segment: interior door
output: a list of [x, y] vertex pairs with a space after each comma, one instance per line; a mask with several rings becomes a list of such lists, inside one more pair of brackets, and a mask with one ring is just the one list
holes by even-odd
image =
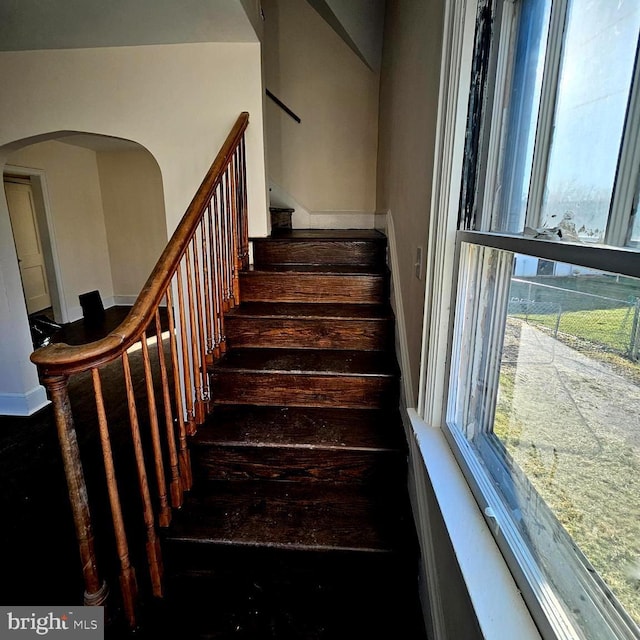
[[40, 234], [38, 227], [31, 185], [27, 182], [12, 181], [5, 178], [4, 185], [20, 270], [28, 314], [36, 312], [51, 306], [51, 301]]

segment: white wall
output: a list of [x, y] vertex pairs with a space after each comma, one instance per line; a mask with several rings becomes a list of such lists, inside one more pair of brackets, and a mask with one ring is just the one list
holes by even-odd
[[[402, 294], [412, 389], [418, 390], [425, 281], [424, 276], [425, 252], [428, 236], [439, 81], [439, 68], [443, 15], [443, 1], [415, 2], [408, 0], [387, 2], [380, 97], [379, 147], [377, 179], [377, 212], [391, 211], [398, 250], [398, 273], [393, 276], [398, 279]], [[421, 278], [416, 277], [416, 255], [418, 247], [422, 247]], [[414, 399], [406, 399], [414, 407]]]
[[[136, 141], [149, 150], [157, 160], [163, 178], [167, 233], [171, 233], [184, 212], [232, 125], [241, 111], [250, 112], [250, 124], [247, 133], [247, 161], [250, 235], [261, 236], [268, 232], [267, 194], [263, 145], [261, 56], [259, 42], [246, 43], [210, 43], [45, 51], [0, 52], [0, 167], [5, 165], [7, 155], [27, 142], [38, 142], [30, 138], [62, 131], [92, 132]], [[4, 286], [0, 292], [0, 318], [3, 332], [14, 340], [0, 340], [0, 412], [14, 411], [2, 400], [38, 391], [36, 368], [28, 360], [31, 348], [14, 247], [7, 236], [8, 213], [4, 196], [0, 200], [0, 261]]]
[[158, 166], [153, 157], [143, 149], [127, 151], [100, 151], [96, 154], [102, 198], [102, 202], [115, 304], [133, 304], [151, 272], [167, 242], [167, 237], [162, 180]]
[[264, 41], [265, 86], [299, 116], [302, 123], [296, 122], [270, 100], [266, 100], [268, 169], [271, 181], [309, 213], [345, 212], [371, 214], [375, 211], [375, 198], [378, 98], [379, 79], [307, 2], [296, 0], [262, 0], [265, 17]]
[[[438, 99], [440, 82], [439, 74], [442, 42], [444, 0], [417, 2], [410, 0], [395, 0], [387, 3], [381, 81], [377, 199], [378, 211], [391, 213], [379, 217], [389, 226], [395, 290], [395, 303], [401, 306], [395, 314], [404, 325], [398, 333], [404, 336], [403, 373], [411, 376], [410, 390], [418, 390], [425, 290], [424, 265], [429, 229]], [[406, 429], [410, 446], [410, 485], [429, 595], [424, 597], [423, 606], [432, 616], [426, 621], [434, 638], [480, 640], [482, 636], [434, 490], [429, 465], [421, 453], [413, 424]], [[415, 253], [418, 246], [423, 246], [422, 279], [415, 277]], [[406, 397], [407, 407], [416, 407], [416, 398]]]
[[[29, 327], [26, 318], [26, 310], [10, 220], [8, 214], [0, 216], [0, 329], [2, 336], [0, 343], [0, 359], [2, 363], [0, 370], [0, 413], [11, 415], [26, 415], [42, 407], [46, 400], [43, 390], [38, 383], [34, 367], [29, 364], [28, 357], [31, 347], [31, 339]], [[0, 199], [6, 201], [3, 188]]]
[[350, 41], [349, 43], [372, 70], [379, 72], [381, 62], [385, 0], [308, 0], [319, 11], [339, 33], [343, 33]]
[[63, 307], [66, 311], [65, 317], [71, 321], [83, 317], [78, 295], [97, 289], [108, 307], [112, 302], [114, 293], [96, 156], [91, 150], [55, 141], [49, 141], [28, 146], [8, 156], [8, 164], [26, 168], [44, 170], [46, 177], [52, 230], [55, 236]]

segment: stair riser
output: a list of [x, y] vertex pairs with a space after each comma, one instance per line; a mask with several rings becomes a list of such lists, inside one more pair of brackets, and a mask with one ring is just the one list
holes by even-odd
[[241, 296], [243, 301], [252, 302], [352, 303], [357, 304], [380, 304], [388, 300], [387, 279], [382, 275], [343, 275], [298, 273], [300, 272], [284, 273], [256, 272], [240, 272]]
[[381, 408], [394, 405], [398, 397], [398, 384], [394, 378], [371, 376], [357, 376], [298, 374], [235, 372], [229, 371], [211, 375], [211, 389], [214, 402], [233, 404], [279, 405], [353, 408]]
[[398, 452], [380, 451], [329, 450], [314, 448], [300, 448], [229, 446], [210, 446], [194, 449], [193, 460], [195, 477], [199, 480], [270, 480], [300, 482], [348, 482], [367, 483], [400, 481], [403, 476], [403, 458]]
[[315, 242], [311, 241], [274, 240], [265, 241], [254, 241], [254, 264], [259, 265], [294, 264], [328, 264], [373, 266], [385, 263], [386, 249], [385, 244], [378, 242], [356, 241]]
[[392, 345], [392, 323], [386, 320], [287, 319], [257, 318], [241, 318], [232, 316], [227, 318], [225, 327], [228, 344], [232, 347], [301, 348], [351, 349], [364, 350], [382, 350]]

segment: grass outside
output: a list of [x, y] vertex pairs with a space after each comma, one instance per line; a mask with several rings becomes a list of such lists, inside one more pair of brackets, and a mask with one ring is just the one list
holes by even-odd
[[[631, 437], [629, 427], [637, 423], [637, 406], [628, 406], [627, 423], [612, 414], [611, 421], [594, 419], [594, 415], [602, 416], [611, 400], [606, 376], [572, 379], [558, 369], [551, 370], [529, 367], [517, 358], [521, 348], [520, 336], [524, 323], [519, 318], [509, 318], [507, 326], [494, 430], [513, 458], [527, 475], [536, 489], [632, 617], [640, 623], [640, 434]], [[602, 360], [632, 389], [640, 386], [640, 367], [619, 356], [596, 349], [588, 357]], [[590, 334], [585, 317], [576, 312], [565, 326], [559, 339], [571, 330], [574, 334], [566, 342], [587, 341]], [[612, 313], [608, 321], [615, 325], [621, 318]]]
[[640, 298], [640, 280], [635, 278], [602, 274], [597, 275], [559, 276], [536, 276], [520, 278], [512, 282], [510, 296], [534, 301], [538, 303], [556, 303], [561, 299], [563, 311], [587, 310], [592, 310], [609, 306], [621, 306], [615, 302], [626, 304], [632, 303], [636, 298]]
[[[561, 312], [549, 314], [535, 313], [527, 315], [520, 313], [514, 315], [531, 323], [538, 325], [554, 332], [556, 331], [574, 339], [583, 340], [591, 345], [597, 345], [625, 355], [632, 349], [635, 307], [628, 306], [623, 308], [601, 309]], [[637, 335], [636, 341], [640, 339]]]

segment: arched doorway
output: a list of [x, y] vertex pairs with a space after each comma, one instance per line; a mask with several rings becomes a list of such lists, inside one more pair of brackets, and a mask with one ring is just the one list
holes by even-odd
[[[166, 243], [167, 238], [163, 183], [158, 163], [149, 151], [135, 142], [96, 134], [73, 132], [58, 132], [16, 142], [1, 149], [3, 177], [23, 192], [30, 190], [33, 207], [32, 240], [42, 245], [44, 255], [42, 269], [50, 299], [48, 308], [29, 307], [24, 291], [24, 278], [20, 268], [18, 242], [14, 241], [15, 223], [10, 217], [9, 199], [4, 188], [0, 200], [0, 223], [3, 237], [0, 243], [0, 261], [3, 266], [3, 277], [9, 281], [6, 305], [1, 315], [2, 329], [16, 341], [7, 357], [0, 353], [0, 391], [5, 377], [9, 381], [16, 376], [15, 363], [19, 343], [22, 355], [18, 358], [25, 369], [32, 367], [29, 356], [34, 346], [29, 319], [29, 314], [46, 312], [59, 325], [82, 319], [83, 313], [80, 296], [90, 291], [98, 291], [105, 307], [132, 304]], [[4, 403], [0, 392], [0, 413], [13, 413], [12, 408]], [[32, 379], [36, 387], [35, 372], [19, 374]], [[42, 297], [39, 306], [47, 302]]]
[[[13, 233], [26, 230], [32, 246], [41, 240], [44, 257], [43, 268], [23, 279], [23, 286], [35, 286], [36, 292], [25, 296], [28, 313], [42, 311], [48, 298], [39, 293], [50, 293], [52, 314], [57, 322], [70, 322], [81, 317], [82, 310], [77, 297], [89, 290], [99, 290], [107, 305], [132, 303], [167, 240], [160, 170], [150, 153], [138, 144], [130, 141], [91, 134], [74, 134], [25, 146], [8, 156], [4, 176], [12, 193], [22, 194], [29, 190], [33, 193], [34, 225], [24, 224], [18, 227], [12, 219]], [[7, 197], [9, 207], [16, 202], [28, 202], [29, 197]], [[48, 280], [41, 285], [37, 277], [45, 273]], [[20, 242], [15, 237], [18, 254]], [[23, 184], [15, 183], [22, 178]]]

